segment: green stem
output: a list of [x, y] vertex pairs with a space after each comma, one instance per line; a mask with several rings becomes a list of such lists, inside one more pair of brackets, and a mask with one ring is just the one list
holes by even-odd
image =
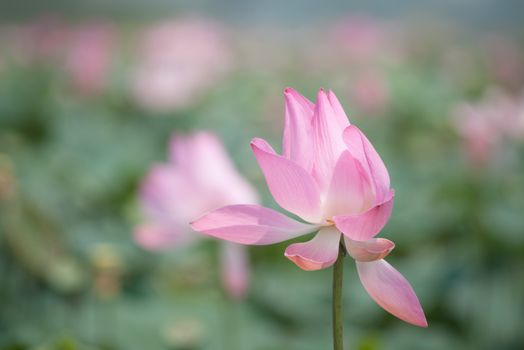
[[333, 270], [333, 305], [332, 303], [333, 338], [334, 350], [343, 350], [343, 328], [342, 305], [342, 298], [343, 276], [343, 262], [345, 254], [345, 249], [341, 244], [336, 262], [335, 262]]

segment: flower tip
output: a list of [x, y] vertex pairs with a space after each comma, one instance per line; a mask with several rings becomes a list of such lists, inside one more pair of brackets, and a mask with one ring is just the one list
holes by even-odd
[[423, 328], [428, 328], [428, 323], [426, 319], [424, 314], [422, 312], [421, 318], [415, 322], [411, 323], [414, 325]]
[[250, 141], [250, 145], [252, 149], [256, 147], [257, 148], [259, 147], [260, 141], [262, 139], [254, 137], [256, 138], [254, 138]]
[[200, 220], [200, 218], [198, 218], [189, 222], [189, 227], [193, 230], [199, 232], [199, 231], [201, 228], [199, 224]]
[[286, 87], [284, 90], [284, 96], [287, 104], [288, 103], [299, 102], [303, 100], [304, 98], [298, 91], [290, 87]]
[[317, 97], [317, 106], [324, 103], [328, 98], [327, 94], [325, 89], [321, 87], [318, 92]]
[[295, 93], [296, 92], [293, 88], [289, 87], [286, 87], [284, 90], [284, 94], [286, 95]]
[[420, 305], [419, 306], [419, 307], [415, 314], [408, 318], [403, 320], [407, 322], [412, 325], [423, 328], [427, 328], [428, 327], [428, 323], [425, 316], [424, 312]]
[[336, 99], [334, 100], [338, 101], [338, 99], [332, 89], [329, 89], [327, 93], [327, 94], [330, 100], [331, 99]]
[[273, 149], [271, 147], [264, 139], [258, 138], [253, 138], [250, 143], [252, 149], [256, 154], [259, 150], [260, 151], [268, 153], [275, 153]]

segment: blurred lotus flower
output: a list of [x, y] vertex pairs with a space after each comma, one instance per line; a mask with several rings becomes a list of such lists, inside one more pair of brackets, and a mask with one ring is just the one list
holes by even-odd
[[71, 34], [66, 56], [66, 68], [70, 76], [75, 89], [80, 93], [88, 95], [100, 93], [107, 82], [107, 77], [113, 51], [115, 40], [115, 35], [114, 30], [111, 24], [106, 22], [94, 22], [83, 25], [74, 30]]
[[359, 63], [369, 64], [369, 60], [384, 59], [387, 53], [390, 53], [392, 36], [392, 31], [385, 23], [364, 15], [355, 15], [344, 19], [335, 24], [331, 31], [330, 37], [334, 40], [336, 49], [343, 51], [345, 57]]
[[[256, 203], [258, 199], [257, 194], [248, 182], [238, 173], [218, 138], [210, 133], [201, 132], [188, 136], [173, 136], [170, 146], [170, 161], [166, 164], [156, 165], [147, 175], [140, 188], [140, 199], [146, 221], [135, 229], [135, 241], [146, 249], [155, 251], [184, 246], [199, 238], [189, 227], [189, 221], [203, 212], [229, 204], [244, 203]], [[225, 288], [232, 297], [241, 297], [245, 294], [248, 284], [248, 260], [244, 247], [225, 243], [221, 249], [222, 279]]]
[[147, 30], [142, 43], [139, 61], [134, 80], [134, 95], [138, 103], [148, 109], [161, 112], [188, 107], [205, 91], [216, 83], [224, 74], [230, 66], [231, 57], [229, 48], [226, 42], [224, 31], [218, 24], [202, 19], [182, 19], [161, 23]]
[[56, 63], [63, 54], [68, 34], [68, 28], [60, 18], [50, 15], [46, 15], [35, 19], [29, 22], [19, 25], [7, 26], [3, 28], [4, 44], [8, 58], [19, 64], [31, 64], [45, 62], [51, 62]]
[[372, 238], [386, 225], [392, 210], [394, 193], [390, 186], [388, 171], [375, 149], [361, 131], [350, 123], [338, 100], [332, 92], [319, 91], [316, 105], [295, 91], [289, 88], [285, 90], [286, 114], [283, 141], [283, 155], [278, 155], [267, 142], [261, 139], [254, 139], [251, 145], [273, 197], [282, 208], [298, 216], [308, 223], [299, 222], [271, 209], [256, 205], [229, 205], [207, 213], [192, 223], [193, 229], [211, 236], [241, 244], [260, 245], [276, 243], [298, 237], [314, 231], [319, 231], [309, 242], [290, 244], [284, 255], [304, 270], [318, 270], [334, 265], [342, 245], [356, 261], [361, 282], [371, 297], [383, 308], [404, 321], [420, 326], [427, 326], [424, 314], [412, 288], [405, 278], [383, 259], [394, 247], [393, 242], [382, 238]]
[[377, 69], [368, 69], [359, 72], [355, 80], [351, 89], [351, 95], [357, 106], [362, 109], [363, 113], [368, 114], [375, 114], [384, 110], [389, 102], [390, 95], [388, 86], [384, 72]]
[[463, 138], [466, 152], [473, 165], [478, 166], [484, 166], [493, 156], [495, 150], [500, 144], [503, 139], [508, 137], [518, 139], [524, 138], [524, 123], [523, 121], [524, 99], [515, 99], [505, 94], [500, 90], [491, 88], [482, 100], [477, 103], [463, 103], [457, 106], [452, 114], [453, 123], [459, 135]]
[[508, 87], [513, 88], [520, 88], [524, 82], [524, 55], [518, 43], [514, 41], [509, 37], [504, 37], [493, 35], [488, 35], [484, 43], [485, 54], [482, 56], [485, 58], [488, 71], [495, 81]]

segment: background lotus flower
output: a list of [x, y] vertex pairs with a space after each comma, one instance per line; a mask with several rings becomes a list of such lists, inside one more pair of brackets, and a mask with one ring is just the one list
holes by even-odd
[[110, 23], [102, 22], [92, 22], [79, 27], [72, 32], [66, 55], [66, 66], [74, 87], [78, 92], [87, 95], [101, 92], [107, 82], [109, 66], [110, 66], [115, 40], [115, 35], [113, 27]]
[[360, 62], [364, 62], [370, 59], [374, 59], [383, 54], [389, 40], [391, 32], [383, 22], [365, 15], [353, 15], [339, 21], [333, 28], [331, 34], [338, 44], [346, 51], [349, 58]]
[[19, 64], [41, 64], [56, 63], [63, 54], [66, 45], [69, 32], [67, 25], [62, 18], [50, 15], [44, 15], [21, 24], [5, 26], [2, 30], [6, 42], [2, 42], [2, 51], [8, 54], [8, 58]]
[[500, 36], [491, 34], [486, 36], [482, 44], [484, 51], [482, 56], [485, 61], [488, 73], [492, 75], [493, 79], [500, 84], [509, 88], [516, 89], [520, 89], [524, 81], [524, 56], [517, 42], [513, 41], [510, 37], [504, 36]]
[[[175, 135], [170, 142], [170, 163], [155, 165], [143, 181], [140, 190], [140, 200], [146, 221], [135, 229], [135, 241], [146, 249], [155, 251], [187, 245], [199, 237], [188, 226], [189, 221], [203, 212], [228, 204], [257, 202], [257, 194], [248, 182], [238, 173], [218, 138], [211, 133], [201, 132], [188, 136]], [[246, 293], [248, 282], [248, 260], [244, 247], [225, 242], [221, 247], [221, 273], [224, 287], [232, 297], [241, 297]]]
[[217, 23], [202, 19], [188, 18], [163, 22], [146, 31], [140, 49], [138, 65], [135, 72], [133, 91], [136, 101], [143, 107], [150, 110], [162, 112], [187, 107], [207, 89], [218, 81], [230, 67], [231, 56], [224, 31]]
[[337, 259], [342, 244], [356, 261], [360, 279], [369, 294], [380, 306], [406, 322], [425, 327], [427, 323], [417, 297], [407, 280], [383, 259], [395, 246], [390, 240], [374, 237], [388, 221], [392, 210], [394, 193], [390, 186], [388, 171], [377, 152], [361, 131], [350, 123], [334, 93], [320, 90], [315, 104], [290, 88], [285, 90], [286, 113], [282, 155], [277, 154], [265, 140], [253, 139], [251, 146], [274, 198], [282, 208], [302, 218], [306, 223], [299, 222], [273, 210], [256, 205], [231, 205], [212, 211], [192, 223], [193, 229], [211, 236], [242, 244], [268, 244], [280, 242], [319, 230], [309, 242], [290, 244], [284, 255], [304, 270], [319, 270], [333, 265]]
[[358, 73], [351, 89], [351, 96], [357, 106], [362, 110], [365, 115], [373, 115], [384, 111], [388, 105], [390, 98], [390, 94], [386, 73], [378, 69], [365, 69]]
[[492, 158], [497, 148], [505, 138], [522, 139], [524, 132], [522, 112], [524, 103], [522, 99], [512, 97], [506, 94], [501, 89], [493, 88], [485, 94], [484, 98], [476, 103], [471, 103], [465, 102], [458, 105], [452, 114], [453, 124], [459, 135], [463, 138], [464, 148], [471, 162], [475, 166], [485, 166]]

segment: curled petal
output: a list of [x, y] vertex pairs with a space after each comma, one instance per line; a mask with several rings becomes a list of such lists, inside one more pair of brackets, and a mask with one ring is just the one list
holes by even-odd
[[365, 241], [374, 237], [377, 233], [381, 231], [389, 219], [392, 211], [393, 205], [394, 192], [390, 191], [385, 201], [360, 214], [334, 216], [333, 220], [337, 228], [342, 231], [345, 235], [351, 239], [361, 241]]
[[335, 227], [324, 227], [318, 232], [312, 240], [302, 243], [295, 243], [288, 246], [285, 252], [285, 256], [301, 268], [308, 271], [323, 269], [328, 267], [334, 264], [337, 258], [340, 244], [340, 233]]
[[296, 91], [290, 88], [284, 89], [285, 101], [285, 122], [283, 138], [283, 156], [299, 164], [306, 172], [310, 173], [312, 168], [312, 163], [311, 150], [312, 146], [311, 141], [311, 122], [314, 108], [314, 104]]
[[336, 113], [324, 90], [320, 90], [318, 94], [312, 122], [313, 157], [314, 157], [313, 174], [322, 191], [326, 191], [329, 185], [334, 167], [340, 155], [346, 148], [342, 136], [344, 129], [349, 125], [349, 121], [342, 116]]
[[351, 125], [345, 129], [343, 137], [348, 149], [356, 159], [357, 159], [362, 163], [373, 182], [376, 193], [376, 202], [382, 202], [389, 192], [390, 182], [389, 174], [381, 158], [365, 135], [355, 126]]
[[294, 162], [276, 154], [269, 144], [261, 139], [254, 139], [251, 144], [254, 153], [265, 177], [268, 186], [276, 202], [283, 208], [299, 216], [307, 221], [316, 223], [320, 221], [321, 212], [320, 205], [320, 193], [317, 185], [311, 175]]
[[410, 284], [400, 273], [384, 260], [378, 260], [370, 262], [357, 262], [357, 268], [360, 279], [367, 292], [377, 304], [387, 311], [400, 319], [417, 326], [424, 327], [428, 325], [423, 311], [418, 299]]
[[337, 215], [359, 213], [365, 208], [369, 208], [373, 203], [372, 189], [368, 178], [360, 163], [348, 151], [344, 151], [339, 158], [335, 167], [325, 202], [324, 207], [324, 217], [329, 218]]
[[210, 212], [191, 223], [191, 227], [196, 231], [221, 239], [236, 243], [252, 245], [264, 245], [276, 243], [291, 239], [314, 231], [318, 228], [318, 226], [302, 223], [292, 219], [274, 210], [256, 205], [231, 205]]
[[236, 244], [228, 242], [224, 242], [222, 245], [221, 254], [221, 275], [223, 287], [230, 296], [235, 299], [242, 299], [247, 292], [249, 284], [249, 262], [246, 247]]
[[385, 257], [394, 249], [395, 245], [392, 241], [382, 238], [375, 238], [365, 241], [358, 241], [352, 240], [345, 236], [344, 238], [345, 242], [346, 249], [349, 255], [355, 259], [356, 261], [367, 262], [383, 259]]

